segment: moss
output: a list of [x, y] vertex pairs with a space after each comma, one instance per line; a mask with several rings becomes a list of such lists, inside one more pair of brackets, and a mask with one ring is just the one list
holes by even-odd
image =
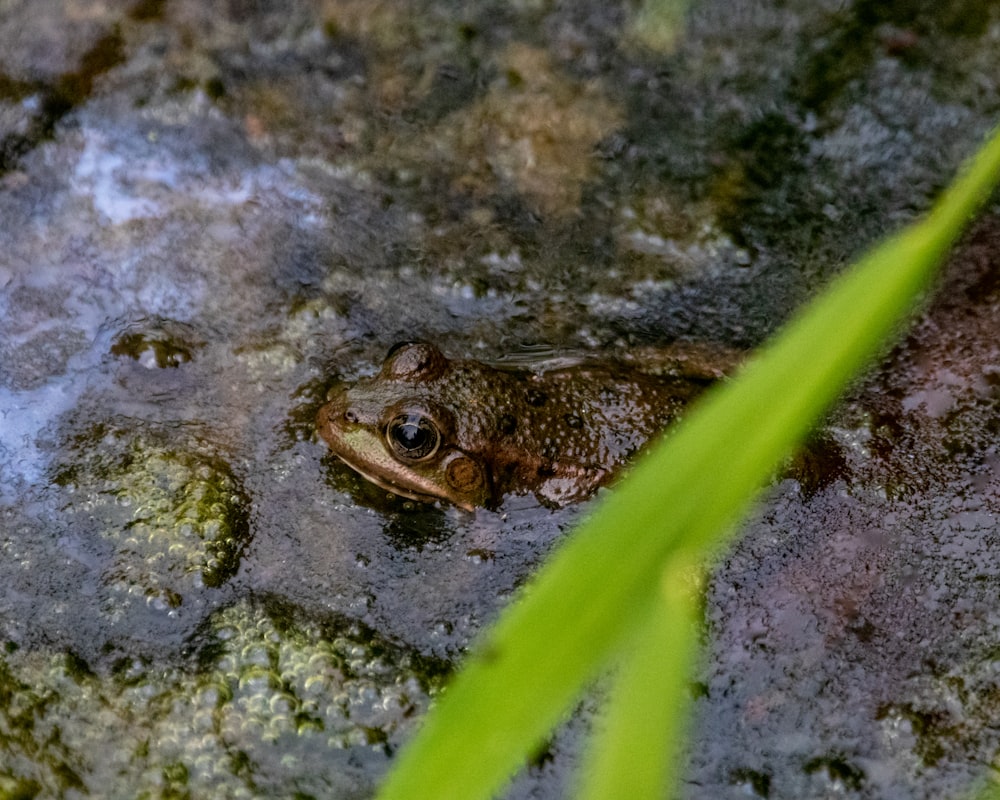
[[16, 777], [8, 773], [0, 773], [0, 797], [4, 800], [30, 800], [38, 796], [41, 791], [41, 786], [37, 781], [29, 779]]
[[57, 656], [35, 662], [39, 681], [17, 673], [0, 659], [0, 763], [4, 764], [0, 776], [0, 798], [29, 798], [42, 794], [46, 796], [60, 796], [68, 789], [85, 790], [83, 778], [84, 755], [73, 751], [64, 741], [58, 718], [51, 712], [62, 703], [64, 687], [76, 687], [77, 666], [69, 656]]
[[[191, 327], [172, 320], [157, 318], [147, 318], [131, 326], [116, 337], [110, 348], [110, 354], [120, 357], [124, 356], [151, 366], [160, 368], [177, 367], [192, 360], [198, 350], [206, 344]], [[191, 86], [180, 85], [176, 87], [178, 91], [187, 91]]]
[[356, 794], [363, 777], [349, 774], [352, 760], [387, 757], [420, 716], [440, 682], [440, 667], [344, 618], [313, 618], [288, 603], [266, 599], [236, 603], [210, 616], [192, 642], [192, 656], [186, 666], [172, 668], [138, 661], [117, 665], [104, 675], [83, 668], [70, 656], [21, 649], [0, 662], [0, 798], [61, 796], [69, 789], [106, 796], [159, 798], [324, 795], [322, 788], [340, 784]]
[[157, 434], [129, 432], [102, 425], [73, 438], [68, 466], [56, 471], [55, 482], [72, 489], [79, 499], [80, 525], [95, 526], [97, 534], [113, 547], [113, 555], [101, 581], [118, 595], [112, 606], [123, 608], [116, 600], [135, 598], [168, 613], [184, 604], [185, 596], [203, 587], [218, 588], [235, 574], [250, 537], [248, 498], [226, 462], [204, 443], [194, 442], [173, 445]]

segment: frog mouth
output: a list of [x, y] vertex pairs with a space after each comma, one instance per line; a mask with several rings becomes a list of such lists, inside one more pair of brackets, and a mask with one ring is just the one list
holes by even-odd
[[[371, 483], [396, 495], [413, 501], [430, 504], [439, 502], [441, 498], [434, 495], [419, 492], [399, 485], [358, 467], [357, 465], [338, 455], [339, 459], [350, 468]], [[467, 510], [472, 511], [472, 507], [452, 500], [451, 502]]]

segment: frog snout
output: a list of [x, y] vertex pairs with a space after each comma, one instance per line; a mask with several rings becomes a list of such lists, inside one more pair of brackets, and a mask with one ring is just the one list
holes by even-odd
[[362, 398], [353, 397], [349, 391], [331, 391], [327, 397], [328, 402], [321, 408], [318, 417], [318, 423], [321, 427], [326, 426], [338, 430], [345, 430], [357, 427], [372, 427], [378, 424], [378, 414], [377, 410], [370, 408], [370, 404], [366, 404]]
[[346, 423], [352, 423], [357, 421], [357, 411], [352, 408], [345, 394], [341, 394], [330, 399], [319, 411], [317, 422], [321, 430], [328, 426], [339, 427]]

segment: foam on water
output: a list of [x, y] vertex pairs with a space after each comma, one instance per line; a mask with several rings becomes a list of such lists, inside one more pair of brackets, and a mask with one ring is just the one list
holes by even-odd
[[[44, 249], [29, 243], [26, 257], [0, 265], [0, 350], [9, 360], [0, 366], [0, 503], [16, 502], [27, 488], [45, 483], [48, 457], [38, 444], [48, 427], [76, 406], [95, 375], [105, 368], [111, 342], [122, 321], [147, 316], [185, 321], [195, 317], [211, 289], [210, 271], [183, 269], [185, 256], [170, 237], [149, 234], [177, 216], [188, 217], [193, 202], [205, 211], [205, 225], [193, 232], [194, 247], [224, 247], [244, 233], [229, 209], [254, 202], [254, 198], [287, 195], [295, 191], [286, 170], [265, 166], [216, 173], [193, 161], [182, 142], [124, 135], [117, 138], [84, 123], [80, 129], [83, 144], [61, 198], [83, 200], [85, 204], [52, 202]], [[4, 238], [18, 246], [31, 231], [11, 229]], [[32, 359], [54, 351], [69, 355], [36, 365]], [[27, 375], [37, 371], [38, 379], [19, 378], [14, 363]], [[318, 200], [311, 198], [304, 203], [315, 213]], [[135, 227], [144, 220], [156, 228]], [[25, 291], [40, 300], [25, 300]]]

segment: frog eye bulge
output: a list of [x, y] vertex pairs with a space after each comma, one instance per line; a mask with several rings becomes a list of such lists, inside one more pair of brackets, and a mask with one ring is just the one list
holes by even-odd
[[430, 457], [438, 450], [441, 437], [436, 425], [429, 417], [415, 413], [405, 413], [395, 416], [386, 426], [386, 438], [394, 454], [403, 459], [413, 461], [419, 461]]

